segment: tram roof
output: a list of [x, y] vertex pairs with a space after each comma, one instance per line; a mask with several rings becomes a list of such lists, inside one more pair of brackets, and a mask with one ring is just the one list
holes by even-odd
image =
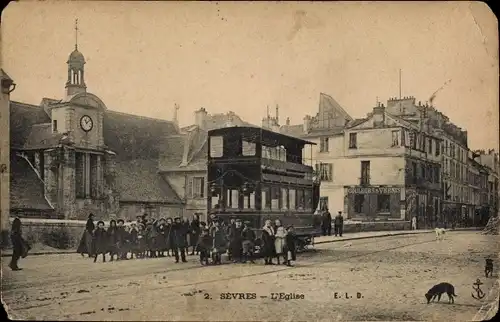
[[209, 136], [218, 135], [226, 135], [230, 133], [247, 133], [251, 135], [260, 134], [262, 138], [266, 139], [270, 139], [280, 143], [285, 141], [312, 145], [317, 145], [316, 143], [287, 135], [268, 130], [263, 128], [246, 126], [245, 127], [235, 126], [227, 127], [210, 130], [208, 133]]

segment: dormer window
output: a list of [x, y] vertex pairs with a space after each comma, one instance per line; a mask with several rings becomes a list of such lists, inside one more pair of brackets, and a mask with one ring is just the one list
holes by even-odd
[[57, 124], [57, 120], [53, 120], [52, 125], [53, 133], [57, 133], [58, 131]]

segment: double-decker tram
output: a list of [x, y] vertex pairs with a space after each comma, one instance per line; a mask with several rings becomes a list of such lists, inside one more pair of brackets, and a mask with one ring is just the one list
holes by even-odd
[[315, 143], [255, 127], [228, 127], [208, 131], [208, 176], [207, 213], [214, 214], [226, 222], [231, 218], [249, 221], [259, 240], [265, 220], [280, 220], [285, 228], [293, 224], [297, 236], [299, 249], [314, 243], [314, 236], [319, 235], [319, 217], [315, 213], [319, 200], [319, 180], [314, 174], [313, 167], [305, 161], [307, 153]]

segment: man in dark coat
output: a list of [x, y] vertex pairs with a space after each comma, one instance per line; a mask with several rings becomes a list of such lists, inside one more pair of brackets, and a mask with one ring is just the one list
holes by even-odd
[[175, 263], [179, 263], [179, 250], [180, 252], [182, 262], [187, 262], [186, 257], [185, 251], [186, 247], [186, 232], [182, 223], [180, 217], [175, 217], [172, 229], [172, 236], [173, 234], [172, 242], [173, 242], [172, 246], [174, 253], [175, 259]]
[[190, 224], [190, 243], [193, 248], [192, 249], [191, 255], [193, 255], [198, 252], [197, 247], [198, 241], [200, 234], [201, 231], [199, 217], [196, 213], [193, 219]]
[[94, 233], [94, 262], [96, 262], [99, 254], [102, 254], [103, 260], [103, 262], [106, 262], [105, 254], [108, 252], [109, 248], [109, 240], [108, 234], [104, 227], [104, 222], [102, 221], [97, 222], [97, 227]]
[[[231, 217], [230, 220], [229, 225], [228, 225], [225, 227], [221, 227], [225, 232], [228, 239], [231, 240], [230, 236], [232, 231], [236, 228], [236, 224], [235, 223], [236, 221], [234, 217]], [[228, 259], [231, 260], [232, 258], [232, 253], [233, 249], [232, 249], [231, 245], [229, 245], [228, 252]]]
[[242, 237], [242, 229], [243, 231], [242, 223], [240, 219], [236, 219], [234, 226], [230, 226], [229, 229], [229, 240], [232, 258], [233, 258], [233, 262], [240, 262], [241, 260]]
[[30, 247], [22, 237], [21, 226], [21, 221], [19, 218], [15, 218], [12, 224], [11, 235], [10, 233], [11, 242], [13, 249], [12, 258], [11, 256], [11, 261], [8, 266], [14, 271], [18, 271], [23, 269], [18, 267], [18, 260], [25, 257]]
[[340, 210], [335, 218], [334, 224], [335, 228], [335, 236], [337, 236], [337, 234], [341, 237], [342, 237], [343, 231], [343, 218], [342, 213]]
[[251, 229], [249, 221], [245, 221], [243, 229], [241, 234], [242, 238], [243, 259], [243, 263], [249, 260], [253, 263], [254, 263], [253, 258], [254, 243], [256, 238], [255, 232]]
[[127, 260], [128, 249], [126, 247], [126, 233], [124, 225], [124, 220], [120, 218], [117, 222], [117, 243], [119, 254], [117, 255], [120, 260]]
[[323, 236], [327, 236], [326, 235], [330, 236], [331, 234], [332, 217], [328, 209], [326, 209], [323, 214], [322, 217], [322, 228]]

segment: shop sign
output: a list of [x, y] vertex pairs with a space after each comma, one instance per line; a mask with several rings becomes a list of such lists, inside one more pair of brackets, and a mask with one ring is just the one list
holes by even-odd
[[399, 193], [401, 192], [401, 188], [397, 187], [351, 187], [353, 188], [348, 188], [348, 193], [351, 194], [392, 194]]

